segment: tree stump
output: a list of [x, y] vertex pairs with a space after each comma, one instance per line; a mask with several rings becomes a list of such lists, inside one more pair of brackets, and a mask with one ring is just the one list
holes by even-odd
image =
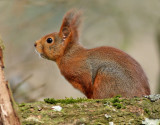
[[19, 118], [18, 118], [16, 113], [14, 109], [14, 101], [12, 97], [11, 91], [10, 91], [8, 83], [5, 79], [4, 73], [3, 68], [4, 70], [3, 55], [3, 54], [1, 46], [0, 47], [0, 125], [20, 125], [20, 123]]

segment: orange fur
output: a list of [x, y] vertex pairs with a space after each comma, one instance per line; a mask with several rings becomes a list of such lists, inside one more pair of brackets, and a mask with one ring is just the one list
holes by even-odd
[[[82, 92], [89, 98], [105, 98], [112, 97], [117, 95], [121, 95], [125, 97], [130, 97], [148, 95], [150, 94], [150, 89], [148, 81], [146, 75], [141, 67], [134, 59], [124, 52], [115, 48], [109, 47], [101, 47], [90, 49], [86, 49], [80, 45], [78, 41], [79, 39], [79, 27], [81, 23], [81, 13], [74, 10], [69, 10], [64, 17], [59, 33], [52, 33], [43, 37], [35, 43], [36, 50], [40, 53], [41, 56], [56, 62], [62, 74], [74, 87], [78, 89]], [[54, 41], [48, 43], [48, 38], [52, 38], [50, 39]]]

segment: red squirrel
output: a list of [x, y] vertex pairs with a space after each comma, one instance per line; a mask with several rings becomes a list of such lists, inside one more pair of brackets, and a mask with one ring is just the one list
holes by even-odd
[[81, 13], [74, 10], [69, 10], [65, 15], [63, 19], [61, 27], [59, 32], [55, 32], [47, 35], [36, 41], [34, 45], [37, 51], [42, 57], [56, 62], [59, 68], [62, 75], [76, 88], [86, 95], [87, 98], [98, 99], [108, 98], [113, 97], [117, 95], [120, 95], [124, 97], [133, 97], [135, 96], [140, 97], [144, 95], [150, 95], [150, 89], [149, 85], [148, 80], [140, 64], [136, 61], [130, 56], [124, 52], [115, 48], [106, 46], [89, 49], [84, 48], [79, 42], [79, 29], [81, 22]]

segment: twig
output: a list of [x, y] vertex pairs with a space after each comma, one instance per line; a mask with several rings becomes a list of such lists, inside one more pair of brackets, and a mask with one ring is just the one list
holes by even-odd
[[12, 91], [14, 94], [16, 90], [29, 79], [33, 76], [32, 74], [28, 76], [25, 78], [25, 79], [18, 83], [17, 84], [13, 89]]

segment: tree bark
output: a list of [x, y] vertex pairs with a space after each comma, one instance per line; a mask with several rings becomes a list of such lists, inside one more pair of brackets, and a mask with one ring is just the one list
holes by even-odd
[[14, 109], [14, 105], [13, 101], [14, 102], [12, 98], [12, 95], [9, 88], [8, 82], [5, 80], [4, 73], [3, 68], [4, 70], [3, 57], [3, 53], [0, 45], [0, 125], [20, 125], [20, 123], [19, 118], [18, 118], [16, 113]]

